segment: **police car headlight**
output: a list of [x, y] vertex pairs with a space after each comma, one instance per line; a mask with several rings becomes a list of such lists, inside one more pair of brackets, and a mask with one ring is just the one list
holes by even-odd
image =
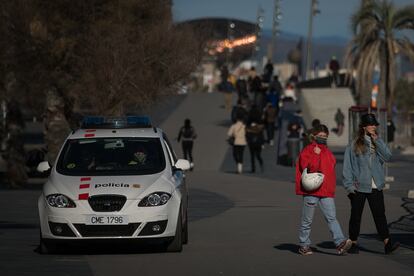
[[140, 201], [138, 205], [140, 207], [147, 207], [160, 206], [166, 204], [171, 197], [171, 194], [163, 192], [155, 192], [147, 196]]
[[52, 194], [45, 197], [48, 203], [51, 207], [62, 208], [72, 208], [76, 207], [76, 205], [71, 199], [64, 195], [60, 194]]

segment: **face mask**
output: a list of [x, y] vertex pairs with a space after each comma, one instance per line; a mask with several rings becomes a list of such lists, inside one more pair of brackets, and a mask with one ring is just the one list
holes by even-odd
[[326, 145], [327, 143], [327, 138], [323, 138], [323, 137], [316, 136], [315, 139], [315, 140], [317, 144], [321, 144]]

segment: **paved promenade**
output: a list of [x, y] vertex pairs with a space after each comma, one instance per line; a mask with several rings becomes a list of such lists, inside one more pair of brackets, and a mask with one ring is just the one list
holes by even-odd
[[[294, 169], [275, 165], [275, 147], [266, 146], [264, 153], [265, 173], [236, 175], [230, 149], [225, 140], [230, 116], [224, 111], [222, 94], [189, 94], [169, 116], [161, 119], [161, 126], [172, 140], [177, 136], [179, 128], [187, 117], [192, 120], [199, 137], [194, 147], [195, 170], [186, 174], [190, 192], [189, 223], [189, 244], [185, 246], [182, 253], [147, 253], [124, 248], [100, 250], [89, 249], [85, 252], [49, 256], [39, 255], [36, 251], [38, 240], [37, 198], [41, 190], [38, 185], [22, 191], [0, 190], [0, 275], [127, 275], [330, 275], [414, 275], [414, 246], [413, 203], [403, 199], [408, 188], [414, 188], [410, 182], [414, 175], [412, 171], [414, 156], [397, 156], [395, 162], [390, 165], [390, 174], [395, 176], [395, 181], [386, 193], [387, 215], [393, 235], [403, 243], [401, 249], [391, 256], [384, 256], [382, 243], [376, 240], [376, 231], [367, 204], [363, 218], [360, 243], [363, 247], [359, 255], [336, 256], [327, 226], [318, 210], [316, 214], [312, 234], [313, 247], [316, 251], [314, 255], [305, 257], [297, 254], [297, 235], [302, 199], [294, 194]], [[346, 234], [350, 208], [344, 189], [338, 185], [336, 202], [338, 218]], [[338, 173], [341, 169], [343, 149], [335, 149], [338, 159]], [[245, 172], [250, 170], [247, 150], [245, 156]], [[176, 152], [181, 157], [181, 147], [174, 141]]]

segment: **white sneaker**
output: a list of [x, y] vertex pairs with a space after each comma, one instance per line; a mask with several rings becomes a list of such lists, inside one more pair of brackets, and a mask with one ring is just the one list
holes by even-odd
[[241, 174], [242, 172], [243, 167], [242, 163], [237, 163], [237, 173]]

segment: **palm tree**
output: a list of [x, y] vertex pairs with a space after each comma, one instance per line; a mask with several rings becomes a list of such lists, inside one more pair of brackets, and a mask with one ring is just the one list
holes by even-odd
[[349, 68], [355, 70], [357, 79], [357, 91], [360, 104], [369, 106], [371, 102], [371, 92], [373, 75], [375, 66], [379, 66], [380, 73], [379, 107], [386, 107], [389, 113], [393, 105], [395, 95], [396, 69], [396, 54], [402, 54], [408, 56], [411, 61], [414, 61], [414, 46], [408, 36], [410, 31], [414, 31], [414, 5], [409, 5], [402, 8], [396, 8], [392, 2], [388, 0], [363, 0], [361, 6], [353, 15], [351, 19], [351, 25], [354, 36], [349, 45], [345, 57], [345, 62]]

